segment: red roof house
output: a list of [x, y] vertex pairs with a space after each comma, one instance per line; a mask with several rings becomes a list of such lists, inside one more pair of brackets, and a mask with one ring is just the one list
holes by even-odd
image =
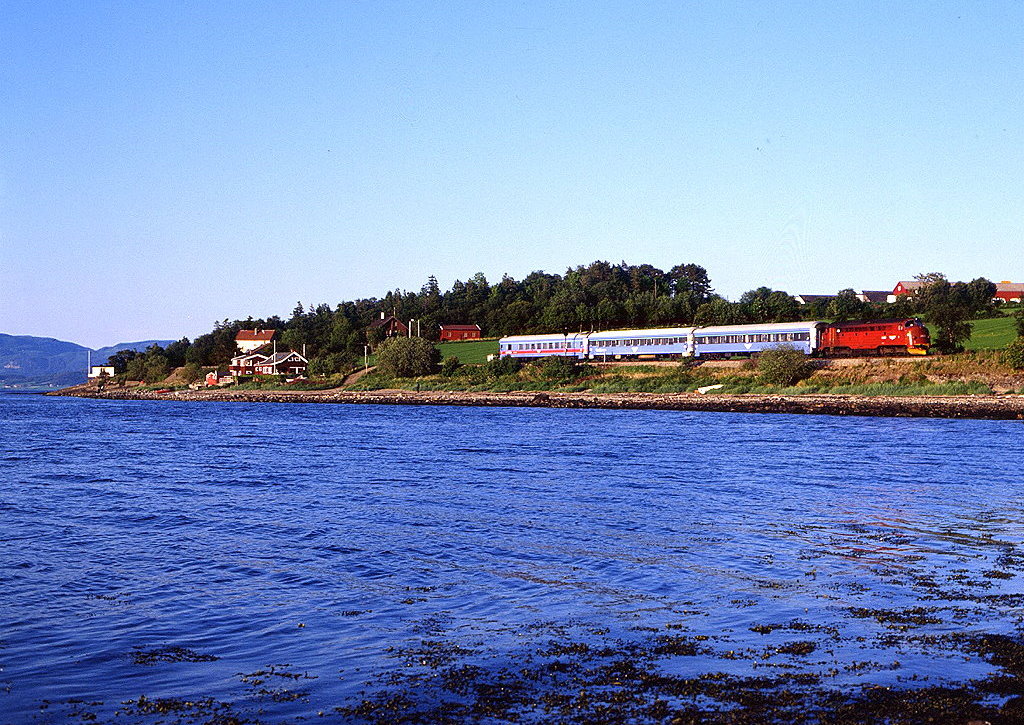
[[251, 352], [272, 342], [275, 338], [277, 331], [272, 329], [262, 329], [258, 328], [251, 330], [240, 330], [236, 336], [236, 347], [243, 353]]

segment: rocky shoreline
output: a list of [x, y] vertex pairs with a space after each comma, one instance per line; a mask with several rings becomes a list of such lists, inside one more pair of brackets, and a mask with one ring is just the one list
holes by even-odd
[[827, 394], [791, 396], [748, 394], [741, 395], [682, 393], [669, 394], [649, 393], [626, 393], [610, 394], [535, 392], [472, 392], [391, 390], [365, 391], [328, 390], [314, 391], [215, 389], [211, 390], [159, 392], [130, 389], [114, 389], [101, 392], [85, 386], [56, 391], [52, 395], [117, 400], [153, 400], [221, 402], [320, 403], [350, 404], [576, 408], [838, 415], [851, 416], [907, 417], [1013, 420], [1024, 420], [1024, 395], [923, 396], [903, 397], [832, 395]]

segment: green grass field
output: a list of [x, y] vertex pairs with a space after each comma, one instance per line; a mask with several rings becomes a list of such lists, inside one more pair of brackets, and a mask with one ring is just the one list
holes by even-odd
[[[1002, 349], [1016, 338], [1015, 318], [1007, 317], [975, 320], [971, 321], [972, 327], [972, 337], [965, 345], [966, 350], [979, 350]], [[929, 324], [928, 328], [933, 340], [936, 336], [936, 328]]]
[[1016, 338], [1015, 320], [1011, 317], [976, 320], [972, 322], [973, 327], [971, 340], [964, 346], [969, 350], [1002, 349]]
[[437, 346], [444, 358], [455, 356], [464, 364], [478, 364], [485, 363], [488, 354], [498, 354], [498, 342], [495, 338], [488, 340], [479, 340], [439, 343]]

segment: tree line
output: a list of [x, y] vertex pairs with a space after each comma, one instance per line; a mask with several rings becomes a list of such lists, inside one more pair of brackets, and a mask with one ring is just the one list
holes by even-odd
[[599, 261], [569, 269], [563, 275], [534, 271], [519, 281], [506, 274], [492, 285], [481, 272], [464, 281], [458, 280], [445, 292], [431, 275], [419, 291], [392, 290], [381, 297], [307, 306], [299, 302], [289, 316], [216, 321], [212, 330], [191, 341], [185, 338], [163, 348], [156, 345], [141, 353], [122, 351], [109, 358], [117, 373], [132, 379], [156, 380], [160, 373], [185, 365], [194, 374], [203, 367], [225, 367], [236, 352], [235, 338], [240, 329], [277, 329], [280, 347], [300, 350], [304, 344], [314, 372], [325, 374], [345, 369], [361, 361], [366, 344], [374, 348], [383, 340], [383, 333], [370, 325], [382, 316], [393, 315], [407, 324], [411, 320], [424, 339], [437, 340], [440, 324], [478, 324], [484, 337], [547, 332], [571, 332], [672, 326], [737, 324], [821, 319], [838, 321], [923, 315], [940, 327], [936, 347], [943, 352], [955, 352], [970, 335], [969, 318], [993, 313], [994, 283], [984, 279], [951, 283], [943, 274], [929, 273], [916, 277], [925, 284], [917, 293], [891, 304], [862, 302], [853, 289], [842, 290], [833, 298], [802, 305], [790, 293], [764, 286], [744, 293], [735, 303], [715, 293], [707, 271], [695, 263], [679, 264], [666, 271], [648, 264], [634, 265]]

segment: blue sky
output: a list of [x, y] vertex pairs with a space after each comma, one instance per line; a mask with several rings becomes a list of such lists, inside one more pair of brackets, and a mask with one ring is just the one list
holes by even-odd
[[540, 269], [555, 273], [597, 259], [669, 266], [693, 262], [706, 267], [718, 292], [732, 298], [762, 284], [796, 293], [829, 293], [843, 287], [882, 289], [922, 271], [1023, 281], [1021, 245], [1024, 234], [1024, 3], [438, 2], [0, 2], [0, 332], [51, 336], [96, 346], [132, 339], [196, 336], [218, 319], [289, 313], [296, 301], [326, 303], [419, 287], [433, 273], [444, 288], [481, 270], [491, 281]]

